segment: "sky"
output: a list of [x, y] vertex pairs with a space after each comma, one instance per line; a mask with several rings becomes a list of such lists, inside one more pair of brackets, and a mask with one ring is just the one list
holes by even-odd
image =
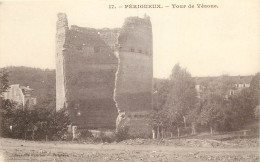
[[[47, 69], [55, 69], [55, 41], [57, 13], [64, 12], [67, 14], [69, 25], [77, 25], [83, 27], [103, 28], [104, 27], [113, 28], [122, 26], [125, 18], [129, 16], [137, 16], [142, 17], [145, 13], [151, 17], [153, 35], [153, 63], [154, 77], [161, 78], [168, 78], [174, 65], [178, 63], [189, 71], [194, 76], [216, 76], [225, 74], [230, 75], [253, 75], [260, 70], [260, 1], [256, 0], [158, 0], [124, 0], [71, 1], [67, 0], [61, 1], [3, 1], [0, 5], [0, 67], [11, 66], [26, 66]], [[179, 4], [186, 5], [193, 4], [216, 4], [219, 8], [204, 9], [175, 8], [145, 9], [108, 9], [109, 4], [121, 5], [134, 4], [159, 4], [163, 5]]]

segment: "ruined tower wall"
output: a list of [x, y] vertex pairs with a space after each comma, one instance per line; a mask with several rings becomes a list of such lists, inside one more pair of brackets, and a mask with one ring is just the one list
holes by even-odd
[[[68, 108], [72, 125], [76, 125], [80, 128], [85, 129], [110, 128], [115, 128], [115, 120], [117, 116], [117, 111], [113, 97], [113, 93], [115, 85], [115, 75], [117, 68], [117, 59], [114, 55], [113, 49], [101, 38], [102, 30], [101, 31], [89, 28], [81, 28], [73, 25], [67, 32], [65, 38], [66, 40], [63, 45], [64, 49], [61, 54], [60, 57], [62, 61], [58, 62], [57, 68], [62, 67], [63, 70], [57, 71], [57, 83], [61, 83], [64, 78], [65, 95], [65, 99], [61, 99], [60, 102], [65, 101], [66, 108]], [[116, 34], [117, 30], [111, 32]], [[108, 42], [113, 40], [109, 38]], [[60, 96], [56, 95], [61, 98], [64, 96]]]
[[63, 108], [64, 108], [65, 100], [65, 91], [64, 68], [63, 63], [64, 65], [64, 59], [63, 54], [65, 49], [64, 45], [67, 40], [68, 31], [69, 31], [67, 18], [65, 14], [58, 14], [58, 20], [56, 26], [57, 29], [55, 30], [57, 31], [56, 36], [56, 109], [57, 111]]
[[68, 109], [72, 124], [84, 129], [115, 128], [117, 122], [117, 128], [126, 125], [130, 126], [130, 135], [136, 135], [151, 134], [151, 129], [148, 123], [148, 118], [149, 114], [152, 110], [152, 88], [153, 66], [152, 33], [151, 23], [149, 17], [142, 18], [134, 17], [127, 18], [121, 29], [97, 29], [77, 27], [75, 25], [68, 29], [68, 22], [65, 14], [58, 14], [57, 31], [56, 80], [56, 92], [57, 110], [64, 107]]
[[152, 30], [151, 23], [149, 17], [144, 18], [144, 19], [136, 17], [131, 17], [126, 19], [122, 29], [118, 40], [119, 44], [119, 67], [117, 75], [115, 96], [115, 100], [120, 113], [117, 122], [119, 128], [121, 124], [130, 126], [130, 134], [135, 135], [142, 134], [151, 134], [151, 129], [148, 122], [148, 116], [152, 109], [152, 89], [153, 67], [152, 35]]

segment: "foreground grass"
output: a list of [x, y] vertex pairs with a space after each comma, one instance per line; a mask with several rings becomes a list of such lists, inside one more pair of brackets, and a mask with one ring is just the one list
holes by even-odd
[[[102, 161], [157, 161], [224, 161], [259, 161], [258, 143], [258, 139], [237, 139], [224, 141], [224, 144], [215, 146], [215, 143], [219, 143], [220, 141], [209, 139], [179, 139], [157, 140], [148, 140], [140, 139], [128, 140], [117, 143], [102, 143], [88, 144], [81, 141], [70, 142], [50, 141], [45, 142], [35, 141], [28, 141], [4, 138], [0, 138], [0, 143], [0, 161]], [[243, 145], [240, 143], [246, 143], [251, 140], [251, 144], [256, 143], [255, 145]], [[239, 148], [233, 145], [233, 143], [240, 146]], [[240, 141], [233, 141], [238, 140]]]

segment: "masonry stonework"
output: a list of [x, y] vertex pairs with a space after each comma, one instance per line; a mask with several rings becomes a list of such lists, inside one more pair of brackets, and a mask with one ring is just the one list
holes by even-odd
[[148, 123], [148, 115], [152, 109], [152, 37], [151, 23], [149, 17], [142, 18], [134, 17], [127, 18], [121, 29], [98, 29], [78, 27], [74, 25], [69, 28], [66, 14], [60, 13], [58, 15], [56, 39], [56, 111], [65, 108], [68, 110], [72, 124], [76, 126], [80, 129], [101, 129], [105, 128], [112, 129], [126, 125], [130, 126], [130, 133], [134, 134], [151, 133]]
[[119, 44], [118, 59], [119, 57], [119, 67], [117, 75], [115, 94], [115, 99], [119, 111], [119, 115], [117, 121], [117, 126], [120, 127], [126, 125], [130, 127], [129, 134], [141, 136], [139, 135], [151, 134], [151, 129], [149, 125], [148, 118], [150, 113], [152, 109], [152, 89], [153, 67], [153, 63], [152, 30], [150, 19], [149, 17], [145, 17], [144, 19], [136, 17], [128, 17], [125, 21], [120, 33], [118, 40]]

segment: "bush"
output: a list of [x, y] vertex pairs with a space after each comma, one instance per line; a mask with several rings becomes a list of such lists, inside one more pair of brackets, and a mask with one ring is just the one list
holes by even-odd
[[80, 138], [84, 138], [82, 139], [87, 138], [91, 137], [92, 138], [93, 137], [92, 133], [88, 130], [84, 129], [85, 130], [80, 130]]
[[118, 128], [115, 134], [115, 138], [116, 142], [119, 142], [125, 140], [129, 138], [129, 133], [128, 135], [129, 127], [128, 126], [125, 126]]
[[115, 141], [115, 135], [107, 135], [106, 133], [102, 132], [101, 131], [100, 137], [102, 142], [104, 142], [111, 143]]

